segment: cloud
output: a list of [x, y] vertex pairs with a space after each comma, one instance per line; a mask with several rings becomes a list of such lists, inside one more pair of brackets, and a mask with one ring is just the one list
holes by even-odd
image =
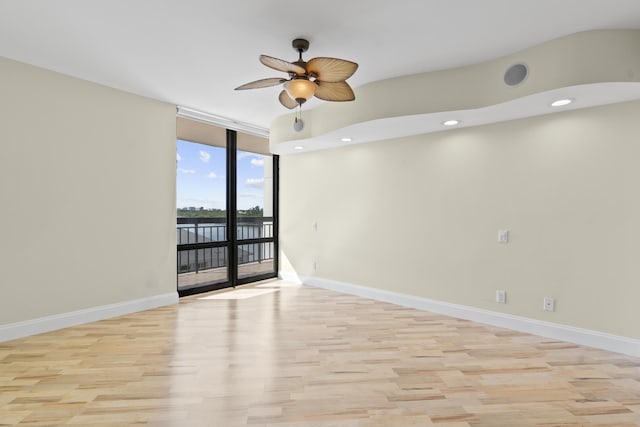
[[265, 156], [261, 154], [249, 152], [242, 151], [238, 151], [237, 156], [237, 160], [243, 160], [241, 159], [251, 158], [252, 162], [254, 159], [259, 160], [263, 160]]
[[245, 180], [245, 185], [249, 187], [260, 188], [262, 188], [264, 184], [264, 178], [257, 178], [259, 179], [253, 178], [249, 178]]
[[176, 160], [179, 161], [182, 159], [182, 158], [179, 153], [176, 153]]
[[263, 167], [264, 165], [264, 158], [260, 159], [256, 158], [252, 158], [251, 161], [250, 160], [252, 166], [259, 167]]
[[195, 174], [196, 172], [196, 170], [190, 169], [179, 168], [178, 167], [177, 172], [185, 174]]
[[216, 173], [212, 171], [213, 172], [211, 172], [206, 176], [209, 178], [213, 179], [217, 178], [217, 177]]
[[200, 160], [205, 163], [209, 161], [211, 156], [208, 152], [200, 150], [202, 151], [199, 152], [200, 156]]

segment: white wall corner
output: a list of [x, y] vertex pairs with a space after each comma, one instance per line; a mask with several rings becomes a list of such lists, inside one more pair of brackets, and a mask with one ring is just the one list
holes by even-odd
[[55, 315], [47, 316], [35, 319], [3, 325], [0, 325], [0, 342], [2, 342], [69, 327], [142, 311], [164, 306], [178, 303], [179, 298], [177, 292], [168, 293], [101, 306]]
[[316, 277], [301, 276], [300, 279], [304, 285], [322, 288], [404, 306], [495, 326], [577, 344], [632, 356], [640, 358], [640, 340], [615, 335], [601, 332], [517, 316], [414, 296]]

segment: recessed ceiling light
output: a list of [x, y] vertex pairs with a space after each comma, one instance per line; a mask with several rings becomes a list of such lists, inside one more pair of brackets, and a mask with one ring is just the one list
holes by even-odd
[[460, 121], [454, 119], [452, 120], [448, 120], [444, 122], [443, 123], [444, 126], [452, 126], [456, 125], [460, 123]]
[[302, 146], [295, 146], [294, 149], [297, 150], [301, 150], [305, 148]]
[[560, 99], [555, 101], [551, 103], [551, 106], [554, 107], [564, 106], [569, 104], [573, 102], [573, 100], [568, 98], [563, 98], [565, 99]]
[[352, 140], [352, 138], [348, 137], [343, 137], [342, 139], [341, 137], [341, 142], [351, 142]]

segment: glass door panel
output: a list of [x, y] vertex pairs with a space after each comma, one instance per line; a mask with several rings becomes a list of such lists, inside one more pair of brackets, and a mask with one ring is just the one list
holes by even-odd
[[228, 249], [226, 173], [226, 148], [207, 145], [177, 139], [176, 199], [177, 213], [177, 252], [178, 291], [186, 292], [199, 288], [209, 289], [223, 287], [218, 285], [229, 282]]
[[274, 273], [273, 241], [267, 243], [256, 243], [244, 245], [240, 244], [238, 246], [238, 278], [243, 278], [267, 274]]
[[275, 274], [274, 241], [274, 209], [273, 156], [240, 150], [237, 153], [237, 251], [238, 262], [237, 275], [239, 279]]

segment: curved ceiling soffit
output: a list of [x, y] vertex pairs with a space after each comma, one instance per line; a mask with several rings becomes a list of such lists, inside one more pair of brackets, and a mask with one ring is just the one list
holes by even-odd
[[[575, 98], [574, 102], [561, 111], [640, 99], [640, 30], [593, 30], [574, 34], [553, 40], [495, 60], [463, 67], [400, 77], [370, 83], [355, 89], [357, 101], [345, 103], [324, 103], [303, 113], [305, 128], [297, 133], [292, 126], [295, 114], [280, 115], [270, 124], [270, 150], [277, 154], [289, 154], [297, 151], [295, 147], [304, 146], [306, 151], [434, 132], [446, 130], [442, 125], [444, 120], [455, 119], [462, 121], [459, 126], [472, 126], [556, 112], [548, 104], [561, 97]], [[520, 83], [511, 86], [505, 83], [505, 72], [517, 63], [527, 66], [526, 76]], [[342, 137], [350, 137], [352, 142], [341, 142]]]

